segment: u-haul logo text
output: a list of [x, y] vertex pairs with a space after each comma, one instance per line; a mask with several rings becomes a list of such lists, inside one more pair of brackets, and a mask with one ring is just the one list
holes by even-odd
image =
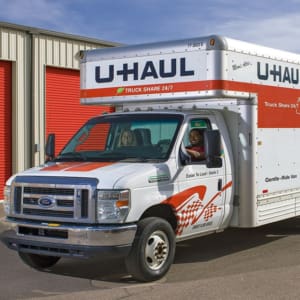
[[110, 64], [104, 67], [102, 66], [95, 66], [95, 81], [98, 83], [108, 83], [112, 82], [117, 79], [125, 82], [133, 80], [134, 81], [149, 79], [169, 78], [173, 78], [177, 76], [183, 77], [188, 76], [194, 76], [195, 72], [194, 70], [188, 68], [186, 62], [186, 57], [181, 58], [171, 58], [167, 60], [161, 59], [156, 63], [150, 60], [142, 63], [141, 62], [125, 63], [120, 67], [116, 67], [114, 64]]
[[274, 64], [264, 63], [257, 62], [257, 75], [258, 79], [263, 80], [271, 80], [275, 82], [279, 82], [293, 84], [299, 84], [299, 69], [296, 69], [296, 68], [279, 65]]

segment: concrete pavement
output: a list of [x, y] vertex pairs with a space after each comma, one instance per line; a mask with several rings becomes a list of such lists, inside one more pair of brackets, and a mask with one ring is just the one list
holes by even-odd
[[[179, 244], [174, 264], [166, 277], [159, 281], [150, 283], [137, 283], [130, 280], [116, 280], [104, 275], [103, 267], [108, 270], [119, 267], [110, 264], [78, 263], [74, 261], [64, 260], [52, 270], [41, 272], [31, 269], [20, 261], [16, 253], [7, 249], [2, 244], [2, 257], [0, 277], [0, 288], [5, 294], [0, 294], [0, 299], [72, 300], [83, 299], [119, 300], [124, 299], [128, 300], [169, 299], [175, 300], [218, 299], [230, 300], [239, 299], [271, 300], [284, 299], [300, 299], [300, 238], [300, 217], [259, 228], [246, 230], [229, 230], [219, 234], [192, 240]], [[0, 203], [0, 216], [3, 216], [3, 207]], [[120, 267], [121, 275], [124, 271]]]
[[136, 284], [132, 286], [122, 287], [111, 289], [87, 291], [46, 297], [31, 298], [37, 300], [67, 300], [65, 299], [80, 300], [98, 299], [105, 300], [119, 300], [123, 299], [130, 300], [145, 300], [166, 299], [171, 298], [172, 300], [193, 299], [219, 299], [226, 300], [241, 299], [245, 300], [256, 299], [272, 300], [281, 299], [299, 299], [300, 295], [300, 289], [299, 285], [300, 275], [300, 265], [296, 265], [292, 267], [284, 267], [270, 271], [270, 270], [257, 271], [248, 273], [231, 275], [184, 282], [170, 283], [161, 282], [145, 284]]

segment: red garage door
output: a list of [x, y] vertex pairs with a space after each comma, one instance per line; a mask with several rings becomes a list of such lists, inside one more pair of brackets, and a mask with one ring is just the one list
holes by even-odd
[[107, 107], [100, 107], [80, 105], [80, 84], [79, 71], [51, 67], [47, 67], [46, 70], [46, 137], [50, 133], [56, 133], [56, 154], [58, 154], [66, 143], [85, 121], [91, 117], [98, 115], [104, 112], [111, 112], [113, 108]]
[[3, 199], [3, 189], [5, 182], [12, 174], [12, 103], [12, 84], [11, 63], [4, 61], [0, 61], [0, 199]]

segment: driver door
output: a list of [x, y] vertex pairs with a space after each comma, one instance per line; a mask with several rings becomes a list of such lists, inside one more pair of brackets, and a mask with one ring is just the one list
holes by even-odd
[[[205, 157], [200, 159], [192, 159], [187, 163], [182, 166], [178, 179], [179, 191], [180, 199], [179, 204], [176, 209], [178, 221], [177, 235], [181, 236], [199, 234], [199, 233], [217, 230], [220, 226], [224, 215], [224, 194], [222, 190], [223, 188], [225, 177], [224, 166], [224, 162], [222, 162], [222, 166], [217, 168], [207, 168]], [[185, 133], [183, 141], [184, 147], [188, 147], [189, 143], [189, 134], [192, 129], [198, 128], [203, 132], [211, 129], [211, 120], [204, 118], [191, 118], [188, 123], [188, 127]]]

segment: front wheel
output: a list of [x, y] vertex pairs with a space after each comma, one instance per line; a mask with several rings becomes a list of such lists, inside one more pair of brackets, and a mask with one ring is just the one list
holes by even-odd
[[137, 232], [129, 255], [125, 261], [128, 272], [136, 279], [140, 281], [149, 281], [158, 280], [166, 274], [174, 260], [176, 243], [175, 245], [175, 237], [174, 232], [170, 224], [162, 218], [150, 217], [141, 220], [138, 224]]
[[34, 254], [29, 253], [19, 252], [19, 256], [25, 264], [26, 264], [31, 267], [39, 270], [51, 267], [57, 263], [60, 258], [61, 257], [50, 256]]

